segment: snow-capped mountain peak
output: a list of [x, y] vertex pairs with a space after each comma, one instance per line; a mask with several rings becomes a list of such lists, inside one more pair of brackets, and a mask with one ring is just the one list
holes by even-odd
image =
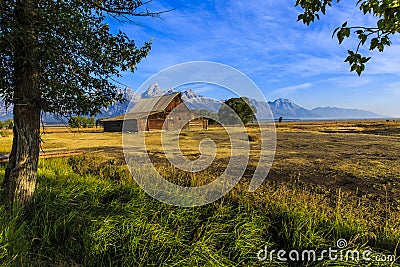
[[145, 92], [141, 94], [141, 97], [144, 98], [160, 96], [164, 95], [165, 93], [161, 88], [158, 83], [159, 82], [156, 82], [149, 86], [149, 87]]
[[201, 98], [202, 96], [197, 94], [190, 88], [188, 89], [183, 92], [182, 93], [182, 98], [185, 98], [189, 100], [190, 99]]

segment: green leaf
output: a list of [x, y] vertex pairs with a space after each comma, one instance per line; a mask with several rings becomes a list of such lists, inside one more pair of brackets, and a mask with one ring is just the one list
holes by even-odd
[[359, 77], [363, 71], [363, 69], [359, 66], [357, 66], [357, 68], [355, 70], [358, 75]]
[[364, 63], [368, 62], [371, 58], [372, 57], [363, 57], [361, 61], [363, 63]]
[[344, 39], [344, 36], [343, 29], [340, 29], [337, 34], [337, 37], [340, 45], [343, 41]]
[[[338, 40], [339, 44], [342, 44], [345, 38], [350, 38], [352, 32], [356, 34], [359, 41], [355, 50], [358, 51], [369, 41], [369, 49], [373, 50], [377, 49], [379, 52], [383, 52], [386, 46], [391, 46], [391, 36], [400, 34], [400, 0], [357, 0], [356, 4], [364, 15], [371, 14], [372, 18], [376, 20], [376, 25], [375, 27], [368, 25], [349, 26], [347, 21], [346, 21], [332, 32], [332, 39], [335, 35]], [[313, 21], [315, 16], [319, 20], [319, 12], [326, 14], [326, 6], [331, 6], [333, 0], [297, 0], [296, 3], [300, 5], [304, 12], [303, 22], [308, 25]], [[362, 57], [359, 53], [349, 54], [345, 60], [345, 62], [349, 62], [352, 67], [352, 71], [356, 71], [359, 75], [365, 70], [365, 63], [371, 58], [367, 57]], [[338, 0], [334, 2], [339, 2]]]
[[376, 38], [371, 39], [370, 46], [370, 48], [368, 49], [373, 50], [378, 46], [379, 42], [378, 38], [374, 37]]

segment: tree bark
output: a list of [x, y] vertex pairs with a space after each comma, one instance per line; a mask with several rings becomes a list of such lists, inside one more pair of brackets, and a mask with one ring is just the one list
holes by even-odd
[[15, 17], [18, 27], [13, 36], [14, 39], [11, 45], [14, 45], [14, 75], [13, 80], [14, 84], [13, 107], [14, 122], [13, 133], [13, 141], [11, 153], [9, 157], [9, 164], [6, 169], [5, 176], [2, 188], [2, 198], [6, 205], [15, 203], [19, 206], [25, 205], [31, 202], [32, 196], [35, 189], [40, 145], [40, 81], [39, 49], [37, 33], [35, 27], [35, 21], [37, 5], [36, 0], [20, 0], [16, 2]]

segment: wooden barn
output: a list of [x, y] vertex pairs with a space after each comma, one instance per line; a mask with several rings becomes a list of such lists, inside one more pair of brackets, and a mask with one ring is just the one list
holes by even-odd
[[[136, 132], [156, 130], [163, 130], [172, 131], [180, 129], [184, 126], [188, 129], [198, 128], [207, 129], [209, 120], [202, 118], [193, 119], [193, 114], [183, 102], [181, 98], [181, 92], [176, 93], [170, 94], [158, 97], [144, 98], [138, 101], [135, 105], [127, 114], [108, 119], [102, 120], [103, 127], [105, 132], [122, 132], [122, 130], [130, 132]], [[188, 124], [184, 125], [184, 123], [190, 120]], [[123, 125], [125, 122], [125, 127], [123, 130]]]

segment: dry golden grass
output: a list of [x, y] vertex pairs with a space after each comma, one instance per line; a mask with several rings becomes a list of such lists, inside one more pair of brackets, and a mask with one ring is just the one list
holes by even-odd
[[[26, 225], [29, 235], [22, 231], [14, 231], [14, 238], [2, 247], [24, 254], [14, 248], [15, 239], [22, 244], [32, 243], [28, 260], [40, 256], [37, 266], [58, 265], [63, 266], [81, 264], [95, 266], [107, 261], [119, 265], [122, 254], [127, 264], [146, 265], [158, 265], [163, 262], [192, 266], [197, 265], [220, 266], [223, 258], [229, 259], [227, 266], [260, 265], [259, 261], [247, 261], [255, 258], [256, 253], [267, 242], [272, 248], [317, 249], [330, 247], [337, 238], [346, 238], [351, 249], [371, 249], [377, 252], [399, 255], [400, 226], [400, 176], [399, 163], [400, 139], [398, 122], [363, 122], [285, 122], [277, 125], [277, 146], [275, 160], [266, 181], [254, 192], [247, 191], [253, 173], [258, 163], [260, 142], [250, 141], [250, 161], [243, 178], [237, 186], [221, 199], [204, 207], [188, 208], [171, 207], [150, 199], [134, 182], [123, 160], [122, 133], [104, 133], [90, 130], [75, 132], [65, 129], [48, 130], [43, 136], [43, 149], [67, 149], [100, 150], [104, 152], [69, 158], [45, 160], [40, 162], [36, 204]], [[220, 128], [212, 128], [207, 131], [184, 132], [180, 134], [179, 145], [184, 156], [193, 160], [200, 156], [199, 144], [205, 137], [214, 140], [217, 148], [217, 156], [212, 166], [203, 172], [195, 173], [186, 173], [177, 169], [169, 163], [163, 154], [159, 132], [146, 133], [147, 151], [161, 175], [175, 183], [187, 186], [199, 186], [215, 178], [225, 167], [230, 155], [230, 148], [226, 133]], [[0, 138], [0, 150], [7, 152], [11, 148], [10, 137]], [[254, 127], [247, 127], [248, 134], [258, 136], [260, 131]], [[325, 266], [341, 266], [345, 261], [320, 263]], [[139, 168], [138, 173], [147, 174], [149, 169]], [[354, 262], [353, 266], [362, 266], [365, 262]], [[12, 223], [3, 229], [16, 229]], [[169, 262], [164, 260], [173, 254], [174, 258]], [[218, 260], [207, 264], [208, 258]], [[275, 261], [269, 264], [275, 267]], [[380, 266], [398, 266], [389, 264]], [[191, 261], [183, 261], [189, 257]]]
[[[331, 122], [285, 122], [276, 124], [277, 134], [277, 146], [274, 163], [268, 177], [268, 181], [285, 182], [301, 182], [334, 190], [341, 188], [346, 191], [352, 192], [360, 196], [367, 196], [371, 198], [388, 196], [393, 200], [400, 199], [400, 168], [399, 163], [400, 139], [400, 121], [345, 121]], [[44, 129], [42, 136], [43, 142], [42, 147], [43, 151], [54, 150], [84, 150], [88, 151], [101, 150], [112, 156], [123, 160], [122, 143], [122, 133], [103, 133], [100, 128], [74, 130], [66, 127], [50, 127]], [[199, 145], [201, 140], [208, 138], [212, 139], [215, 143], [217, 151], [215, 161], [205, 172], [212, 179], [219, 176], [225, 169], [230, 158], [231, 150], [228, 134], [220, 127], [212, 127], [208, 130], [181, 132], [179, 142], [182, 154], [189, 159], [194, 160], [199, 158], [200, 154]], [[160, 132], [148, 132], [146, 136], [147, 151], [156, 167], [168, 168], [172, 167], [163, 153], [160, 136]], [[250, 160], [244, 178], [251, 178], [258, 163], [260, 144], [258, 140], [259, 129], [251, 126], [246, 129], [254, 142], [250, 140]], [[0, 137], [0, 152], [9, 152], [11, 148], [12, 136]]]
[[[121, 148], [122, 133], [104, 133], [101, 128], [78, 129], [73, 129], [65, 127], [45, 127], [41, 134], [42, 142], [41, 146], [44, 151], [53, 150], [73, 150], [82, 149], [86, 150], [101, 149], [111, 149], [116, 147]], [[12, 133], [8, 137], [0, 137], [0, 153], [8, 153], [11, 151], [12, 141]]]

